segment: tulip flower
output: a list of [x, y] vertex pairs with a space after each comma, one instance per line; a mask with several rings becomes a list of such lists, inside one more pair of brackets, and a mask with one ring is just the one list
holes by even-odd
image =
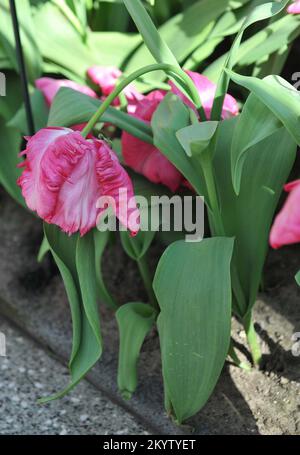
[[27, 140], [27, 147], [21, 154], [27, 157], [19, 167], [25, 167], [18, 181], [28, 207], [37, 213], [47, 223], [58, 225], [65, 233], [72, 234], [79, 231], [82, 236], [94, 227], [106, 208], [99, 208], [99, 198], [103, 197], [105, 199], [114, 201], [114, 211], [123, 225], [130, 230], [133, 235], [138, 232], [138, 210], [135, 204], [132, 183], [127, 173], [120, 164], [116, 155], [103, 140], [94, 139], [84, 139], [80, 133], [67, 128], [56, 127], [43, 129]]
[[300, 14], [300, 0], [295, 0], [294, 3], [293, 3], [288, 7], [287, 12], [291, 14]]
[[[166, 185], [171, 191], [175, 191], [181, 186], [187, 186], [187, 182], [177, 169], [162, 154], [157, 148], [150, 144], [144, 143], [139, 139], [123, 131], [122, 136], [122, 152], [125, 164], [137, 172], [142, 174], [149, 180], [155, 183], [160, 183]], [[163, 99], [167, 92], [156, 90], [140, 100], [136, 102], [135, 112], [131, 114], [147, 123], [150, 123], [153, 115], [158, 106]], [[210, 116], [216, 89], [216, 85], [204, 76], [197, 73], [188, 71], [187, 73], [194, 82], [200, 94], [204, 110], [208, 119]], [[239, 111], [236, 100], [231, 95], [226, 95], [224, 102], [222, 114], [223, 119], [238, 115]], [[193, 105], [172, 82], [169, 82], [172, 92], [179, 96], [186, 105], [193, 108]]]
[[[195, 72], [187, 71], [187, 73], [193, 81], [199, 92], [204, 110], [207, 118], [209, 119], [210, 117], [216, 90], [216, 85], [212, 82], [205, 76]], [[238, 105], [236, 101], [231, 95], [227, 94], [224, 101], [222, 112], [222, 119], [230, 118], [239, 114], [239, 110]], [[179, 96], [185, 104], [192, 108], [193, 108], [193, 104], [187, 99], [172, 81], [168, 82], [171, 86], [172, 92]]]
[[[88, 76], [94, 84], [98, 85], [104, 98], [111, 94], [115, 88], [119, 80], [123, 73], [119, 69], [114, 67], [93, 66], [88, 69], [87, 74]], [[133, 84], [129, 84], [124, 90], [123, 92], [127, 100], [129, 108], [129, 112], [132, 111], [129, 106], [133, 105], [134, 107], [136, 101], [141, 99], [144, 97], [136, 89]], [[120, 106], [120, 101], [117, 97], [113, 104], [116, 106]]]
[[277, 216], [273, 225], [270, 236], [270, 243], [273, 248], [277, 249], [285, 245], [292, 244], [300, 242], [300, 179], [285, 185], [284, 189], [289, 193], [286, 203], [283, 208]]
[[[146, 143], [124, 131], [122, 134], [122, 152], [125, 164], [130, 167], [135, 171], [143, 175], [150, 181], [158, 184], [162, 183], [175, 192], [182, 183], [184, 179], [180, 172], [174, 166], [156, 147], [150, 144]], [[156, 90], [147, 95], [144, 99], [137, 103], [136, 109], [134, 116], [150, 124], [152, 116], [159, 104], [165, 96], [166, 92], [160, 90]]]
[[45, 77], [40, 78], [35, 81], [36, 88], [42, 92], [47, 103], [50, 108], [52, 103], [55, 96], [61, 87], [68, 87], [72, 89], [80, 92], [89, 96], [93, 98], [97, 98], [97, 94], [90, 88], [86, 86], [81, 85], [73, 81], [65, 79], [57, 79]]

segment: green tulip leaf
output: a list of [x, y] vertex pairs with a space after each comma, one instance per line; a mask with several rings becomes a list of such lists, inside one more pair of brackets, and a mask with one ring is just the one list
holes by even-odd
[[138, 302], [134, 302], [132, 303], [128, 303], [120, 307], [116, 314], [116, 318], [118, 323], [120, 338], [118, 373], [118, 387], [122, 395], [125, 399], [129, 399], [136, 389], [138, 380], [137, 379], [137, 365], [140, 352], [146, 336], [153, 326], [155, 321], [156, 313], [150, 305]]
[[166, 408], [168, 413], [172, 413], [179, 424], [199, 411], [207, 401], [213, 390], [223, 367], [228, 351], [230, 341], [231, 319], [231, 289], [230, 266], [234, 242], [233, 239], [216, 237], [192, 244], [182, 241], [175, 242], [166, 250], [159, 262], [154, 281], [154, 288], [161, 312], [158, 318], [158, 325], [161, 347]]
[[71, 376], [71, 382], [64, 390], [52, 396], [40, 399], [39, 403], [45, 403], [62, 397], [77, 385], [100, 358], [102, 353], [102, 343], [98, 310], [97, 305], [97, 284], [95, 274], [95, 257], [93, 233], [91, 232], [81, 238], [77, 234], [69, 236], [60, 231], [57, 226], [44, 224], [44, 231], [53, 256], [62, 276], [64, 282], [70, 305], [73, 325], [73, 336], [72, 351], [69, 364]]

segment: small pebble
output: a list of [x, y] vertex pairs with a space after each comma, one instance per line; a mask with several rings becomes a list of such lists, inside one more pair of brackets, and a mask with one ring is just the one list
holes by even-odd
[[89, 418], [89, 416], [85, 414], [84, 414], [80, 416], [80, 422], [82, 422], [82, 423], [88, 420]]

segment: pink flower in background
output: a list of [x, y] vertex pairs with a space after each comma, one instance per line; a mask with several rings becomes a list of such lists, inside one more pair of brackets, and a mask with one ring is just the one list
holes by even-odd
[[86, 86], [81, 85], [73, 81], [65, 79], [56, 79], [47, 77], [43, 77], [35, 81], [36, 88], [42, 92], [49, 107], [52, 103], [55, 96], [61, 87], [67, 87], [75, 90], [92, 97], [97, 99], [97, 94], [90, 88]]
[[[120, 78], [124, 74], [119, 69], [114, 67], [93, 66], [88, 69], [87, 74], [88, 76], [94, 84], [98, 85], [101, 90], [103, 97], [107, 97], [116, 87]], [[129, 107], [132, 103], [135, 104], [136, 100], [142, 99], [144, 97], [136, 89], [133, 84], [129, 84], [123, 91], [123, 92], [126, 97]], [[120, 105], [120, 101], [121, 100], [117, 99], [114, 101], [114, 105]]]
[[[137, 172], [142, 174], [152, 182], [166, 185], [171, 191], [175, 191], [181, 186], [191, 187], [174, 165], [168, 161], [160, 151], [153, 145], [146, 143], [124, 131], [122, 134], [122, 152], [125, 164]], [[155, 111], [167, 92], [156, 90], [151, 93], [142, 99], [136, 102], [135, 109], [136, 110], [131, 114], [149, 124]], [[204, 76], [193, 72], [187, 72], [194, 82], [200, 94], [204, 109], [208, 118], [210, 117], [216, 86]], [[222, 116], [224, 119], [238, 115], [239, 111], [236, 100], [231, 95], [226, 95], [223, 107]], [[188, 100], [172, 82], [170, 82], [172, 92], [179, 96], [188, 106], [193, 107], [192, 103]]]
[[[175, 192], [182, 183], [184, 179], [180, 172], [174, 166], [156, 147], [150, 144], [146, 143], [124, 131], [122, 134], [122, 152], [125, 164], [137, 172], [143, 175], [149, 180], [154, 183], [162, 183]], [[166, 92], [157, 90], [152, 92], [137, 104], [134, 116], [149, 123], [156, 109], [165, 96]]]
[[[186, 71], [196, 86], [201, 97], [201, 101], [206, 115], [208, 119], [210, 119], [214, 98], [216, 90], [216, 85], [212, 82], [205, 76], [195, 72], [190, 71]], [[236, 101], [231, 95], [227, 94], [224, 101], [222, 113], [222, 118], [225, 119], [235, 116], [239, 115], [239, 109], [238, 105]], [[169, 83], [172, 88], [172, 92], [179, 96], [189, 107], [193, 107], [193, 104], [185, 97], [177, 86], [171, 81]]]
[[272, 247], [276, 249], [289, 244], [300, 243], [300, 180], [297, 180], [288, 184], [284, 188], [289, 194], [286, 202], [283, 208], [276, 218], [271, 231], [270, 238], [270, 243]]
[[[134, 200], [132, 183], [128, 175], [119, 162], [115, 154], [104, 141], [93, 139], [84, 139], [79, 132], [74, 132], [69, 128], [46, 128], [41, 130], [28, 140], [27, 147], [21, 154], [27, 157], [21, 165], [24, 169], [18, 183], [29, 208], [37, 213], [45, 222], [57, 225], [65, 232], [71, 234], [79, 231], [82, 236], [95, 226], [98, 218], [103, 213], [104, 208], [97, 208], [97, 202], [101, 196], [113, 198], [115, 211], [119, 219], [134, 235], [139, 230], [138, 219], [138, 210], [134, 202], [130, 207], [128, 202]], [[122, 198], [125, 190], [128, 199]]]
[[300, 0], [295, 0], [293, 4], [289, 5], [288, 9], [287, 10], [288, 13], [293, 14], [300, 14]]

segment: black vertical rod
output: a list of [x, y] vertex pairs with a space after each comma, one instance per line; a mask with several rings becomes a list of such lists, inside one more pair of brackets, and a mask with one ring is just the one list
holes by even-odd
[[16, 47], [16, 53], [17, 59], [20, 75], [22, 90], [23, 97], [25, 108], [27, 120], [28, 130], [29, 135], [34, 135], [35, 131], [34, 124], [32, 109], [30, 99], [28, 87], [28, 81], [23, 52], [20, 35], [19, 23], [16, 9], [15, 0], [9, 0], [14, 34]]

